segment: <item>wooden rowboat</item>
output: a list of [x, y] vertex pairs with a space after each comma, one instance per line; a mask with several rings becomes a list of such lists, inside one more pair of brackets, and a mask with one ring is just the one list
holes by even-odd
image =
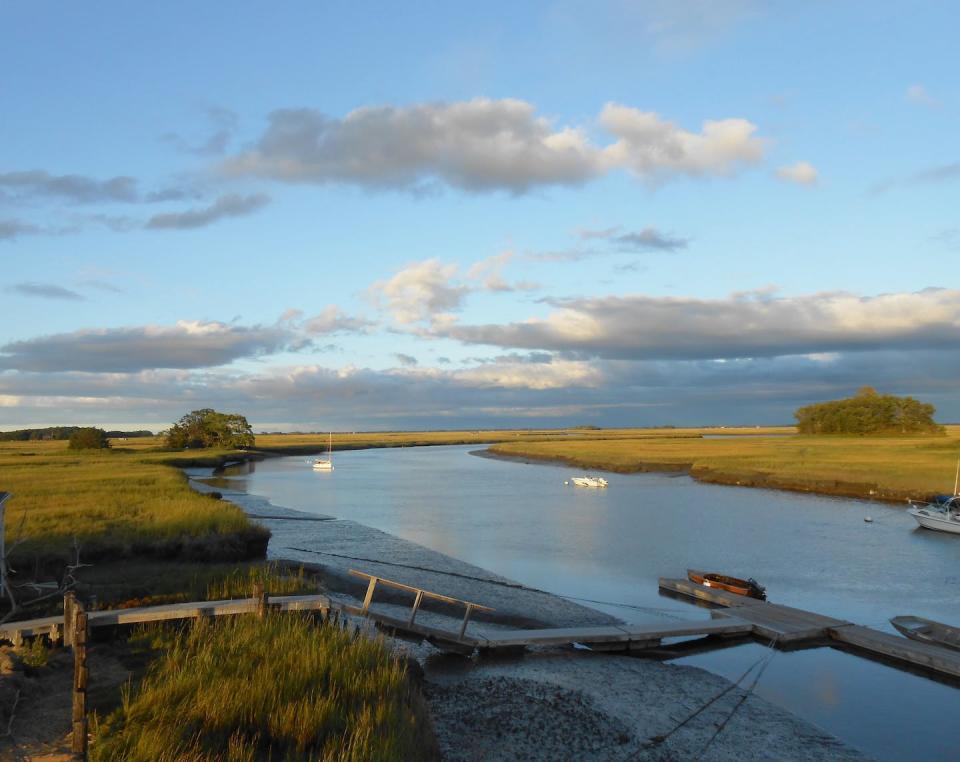
[[914, 640], [934, 645], [960, 650], [960, 628], [955, 627], [916, 616], [899, 616], [891, 619], [891, 624], [903, 635]]
[[688, 578], [695, 583], [714, 588], [722, 589], [735, 594], [762, 600], [766, 600], [765, 588], [751, 578], [746, 580], [721, 574], [711, 573], [688, 569]]

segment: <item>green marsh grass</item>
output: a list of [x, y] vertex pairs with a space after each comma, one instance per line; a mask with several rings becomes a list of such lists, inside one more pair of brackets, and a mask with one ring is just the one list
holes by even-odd
[[128, 690], [120, 709], [93, 724], [92, 760], [142, 762], [237, 760], [430, 760], [438, 758], [426, 707], [403, 662], [390, 653], [383, 641], [358, 637], [331, 624], [317, 625], [310, 618], [273, 613], [265, 618], [242, 616], [215, 622], [203, 621], [153, 642], [165, 650], [152, 664], [138, 688]]

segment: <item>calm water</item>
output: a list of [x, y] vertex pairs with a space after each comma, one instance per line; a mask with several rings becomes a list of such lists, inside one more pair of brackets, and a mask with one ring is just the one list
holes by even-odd
[[[684, 476], [608, 474], [609, 490], [591, 490], [565, 486], [564, 481], [581, 471], [560, 466], [508, 462], [473, 456], [469, 446], [336, 452], [334, 473], [314, 473], [302, 456], [258, 462], [252, 473], [231, 479], [232, 485], [290, 508], [349, 519], [386, 531], [530, 585], [565, 595], [630, 604], [643, 610], [601, 605], [594, 606], [631, 622], [663, 621], [663, 617], [702, 618], [705, 613], [688, 604], [657, 595], [658, 576], [683, 576], [688, 566], [759, 578], [774, 601], [889, 630], [886, 619], [906, 612], [949, 622], [960, 622], [960, 537], [920, 530], [902, 508], [873, 503], [699, 484]], [[881, 759], [960, 759], [960, 689], [823, 647], [805, 652], [776, 653], [756, 691], [870, 754]], [[765, 651], [759, 645], [748, 645], [680, 660], [735, 679]], [[307, 524], [301, 547], [311, 547]], [[272, 555], [283, 556], [283, 548], [271, 548]]]

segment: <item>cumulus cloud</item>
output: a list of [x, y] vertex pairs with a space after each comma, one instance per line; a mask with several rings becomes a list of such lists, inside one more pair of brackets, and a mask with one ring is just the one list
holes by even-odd
[[265, 194], [258, 193], [250, 195], [227, 194], [220, 197], [210, 206], [173, 213], [155, 215], [148, 220], [145, 227], [149, 229], [193, 229], [207, 226], [225, 218], [245, 216], [260, 210], [270, 202], [270, 197]]
[[654, 184], [678, 175], [730, 175], [743, 165], [757, 162], [763, 157], [765, 142], [754, 135], [757, 126], [743, 119], [705, 120], [700, 132], [689, 132], [652, 113], [616, 104], [606, 104], [597, 122], [614, 140], [605, 146], [592, 142], [583, 127], [556, 126], [547, 118], [536, 114], [534, 105], [521, 100], [476, 98], [471, 101], [359, 108], [338, 119], [307, 108], [278, 110], [270, 114], [268, 127], [253, 149], [230, 158], [222, 166], [227, 173], [263, 176], [287, 182], [310, 183], [347, 183], [375, 189], [414, 189], [437, 182], [471, 192], [503, 190], [520, 195], [537, 187], [579, 185], [613, 170], [624, 169]]
[[[337, 305], [329, 305], [316, 315], [306, 320], [303, 324], [303, 329], [310, 334], [359, 333], [367, 332], [374, 326], [373, 322], [363, 318], [346, 315]], [[299, 318], [299, 313], [294, 317]]]
[[23, 296], [60, 300], [81, 301], [85, 299], [82, 295], [76, 292], [54, 284], [33, 282], [21, 282], [7, 287], [5, 291]]
[[303, 347], [303, 342], [291, 329], [281, 326], [238, 326], [217, 322], [179, 321], [173, 326], [147, 326], [101, 329], [87, 329], [12, 342], [0, 347], [0, 370], [14, 369], [24, 371], [47, 372], [74, 371], [117, 373], [127, 373], [156, 368], [200, 368], [224, 365], [241, 358], [252, 358]]
[[394, 356], [401, 365], [405, 367], [415, 367], [419, 365], [417, 358], [411, 355], [403, 353], [395, 353]]
[[799, 161], [793, 164], [783, 166], [777, 169], [776, 174], [781, 180], [799, 185], [808, 186], [813, 186], [817, 184], [819, 179], [819, 174], [816, 168], [808, 162], [804, 161]]
[[458, 269], [456, 264], [445, 264], [436, 258], [414, 263], [402, 269], [389, 279], [376, 282], [370, 289], [370, 294], [374, 301], [389, 311], [397, 322], [407, 324], [428, 320], [435, 320], [438, 316], [459, 310], [470, 289], [467, 285], [456, 284], [454, 280]]
[[499, 325], [451, 325], [433, 333], [469, 343], [506, 347], [572, 352], [596, 357], [642, 359], [697, 359], [763, 357], [842, 351], [857, 351], [899, 348], [960, 348], [960, 290], [928, 289], [918, 292], [862, 297], [847, 293], [827, 293], [796, 297], [744, 299], [741, 294], [724, 300], [635, 296], [550, 301], [556, 310], [546, 318]]

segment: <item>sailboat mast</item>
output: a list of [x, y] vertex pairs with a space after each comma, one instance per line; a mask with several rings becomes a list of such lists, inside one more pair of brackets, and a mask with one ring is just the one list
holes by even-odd
[[955, 483], [954, 496], [960, 495], [960, 492], [958, 492], [958, 486], [960, 486], [960, 458], [958, 458], [956, 475], [955, 478]]

